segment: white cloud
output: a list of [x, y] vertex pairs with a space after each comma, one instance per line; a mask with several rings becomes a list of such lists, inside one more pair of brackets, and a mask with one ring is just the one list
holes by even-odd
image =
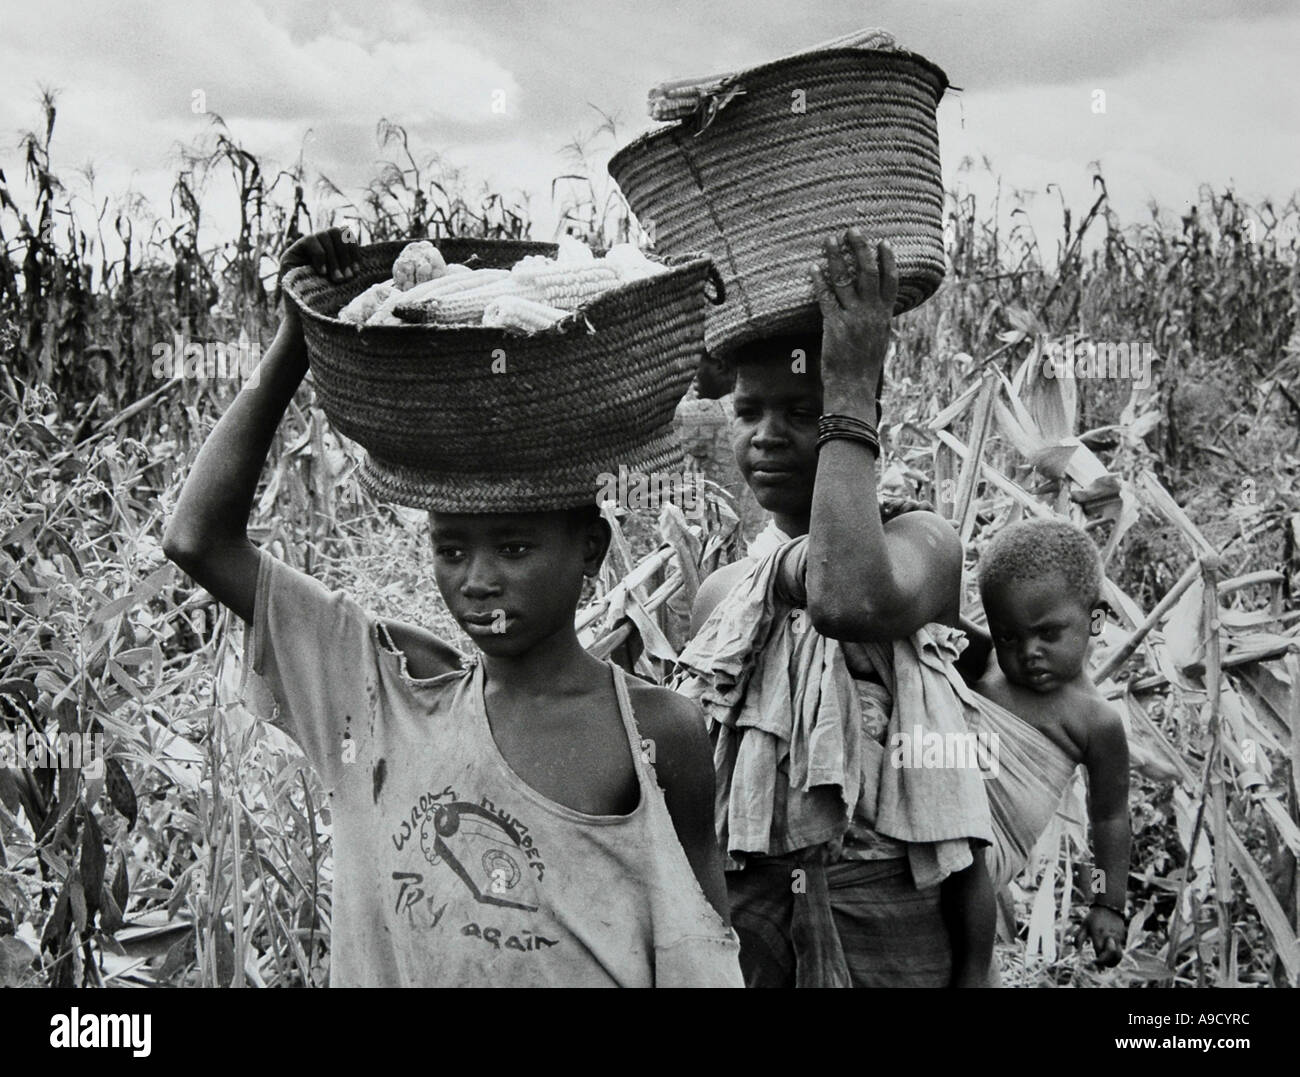
[[[1300, 144], [1294, 112], [1296, 79], [1289, 59], [1300, 52], [1300, 17], [1226, 25], [1201, 25], [1177, 47], [1162, 51], [1141, 66], [1121, 74], [1060, 84], [981, 91], [975, 87], [943, 104], [940, 114], [945, 171], [952, 180], [962, 157], [986, 155], [1007, 184], [1044, 191], [1048, 183], [1059, 183], [1077, 219], [1093, 201], [1089, 163], [1099, 161], [1114, 207], [1124, 223], [1147, 219], [1146, 205], [1153, 198], [1166, 209], [1179, 212], [1195, 200], [1204, 182], [1221, 189], [1230, 182], [1250, 202], [1271, 194], [1283, 201], [1300, 185]], [[1060, 231], [1060, 204], [1054, 195], [1037, 198], [1030, 215], [1041, 240]], [[973, 177], [968, 184], [986, 198], [992, 196], [991, 180]], [[1105, 114], [1092, 112], [1095, 89], [1105, 90]]]
[[[1269, 0], [1234, 6], [1216, 0], [1197, 0], [1178, 12], [1106, 0], [1056, 0], [1029, 10], [1009, 0], [918, 5], [910, 0], [883, 0], [866, 16], [856, 0], [829, 0], [812, 11], [779, 1], [648, 4], [635, 0], [609, 2], [437, 4], [375, 0], [232, 0], [228, 3], [111, 2], [92, 9], [63, 0], [7, 6], [0, 46], [0, 162], [15, 187], [23, 171], [12, 148], [18, 129], [38, 123], [37, 82], [63, 87], [53, 152], [61, 174], [93, 159], [101, 195], [136, 185], [165, 214], [176, 145], [211, 133], [210, 118], [191, 113], [192, 91], [204, 89], [209, 110], [224, 117], [234, 136], [270, 168], [295, 161], [309, 127], [306, 164], [347, 189], [361, 188], [381, 155], [373, 133], [380, 116], [405, 124], [421, 159], [437, 150], [475, 179], [530, 191], [539, 234], [551, 234], [550, 179], [567, 167], [559, 147], [596, 121], [588, 102], [621, 114], [624, 141], [644, 126], [644, 93], [654, 81], [755, 62], [876, 21], [941, 63], [966, 93], [941, 109], [945, 169], [951, 179], [962, 155], [987, 153], [1009, 184], [1038, 189], [1056, 181], [1079, 212], [1090, 203], [1087, 162], [1100, 158], [1116, 204], [1127, 219], [1140, 214], [1150, 194], [1174, 207], [1194, 196], [1198, 183], [1236, 180], [1243, 194], [1288, 196], [1300, 178], [1295, 117], [1300, 20]], [[1107, 114], [1095, 117], [1088, 109], [1094, 87], [1107, 90]], [[215, 234], [229, 225], [218, 201], [208, 215]], [[503, 91], [505, 114], [491, 111], [494, 91]]]

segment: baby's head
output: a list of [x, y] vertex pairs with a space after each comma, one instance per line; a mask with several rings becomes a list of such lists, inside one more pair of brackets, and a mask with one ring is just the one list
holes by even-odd
[[540, 512], [489, 514], [429, 513], [435, 559], [435, 578], [450, 613], [480, 649], [492, 656], [520, 656], [559, 631], [573, 631], [575, 611], [581, 596], [584, 578], [597, 574], [608, 547], [611, 532], [595, 503], [577, 508]]
[[1035, 519], [1014, 524], [999, 533], [982, 555], [979, 565], [979, 588], [999, 666], [1010, 683], [1046, 694], [1077, 678], [1083, 670], [1094, 618], [1101, 600], [1102, 570], [1097, 548], [1084, 531], [1062, 520]]

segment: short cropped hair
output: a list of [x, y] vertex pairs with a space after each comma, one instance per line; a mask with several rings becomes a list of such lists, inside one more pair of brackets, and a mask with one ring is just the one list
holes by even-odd
[[[725, 358], [726, 376], [733, 392], [735, 387], [738, 370], [744, 366], [773, 362], [791, 363], [800, 353], [807, 364], [808, 372], [820, 377], [820, 365], [822, 334], [819, 329], [814, 331], [798, 331], [781, 333], [747, 342], [730, 352]], [[882, 368], [876, 387], [876, 400], [878, 407], [882, 400], [884, 385], [884, 372]]]
[[[544, 516], [550, 514], [559, 515], [567, 526], [574, 530], [579, 530], [599, 522], [603, 519], [600, 506], [593, 501], [574, 507], [555, 510], [538, 510], [527, 514], [537, 516]], [[427, 515], [430, 527], [434, 524], [435, 517], [439, 514], [434, 510], [430, 510]]]
[[821, 331], [811, 332], [787, 332], [748, 341], [731, 351], [726, 357], [727, 365], [733, 373], [739, 367], [760, 363], [778, 361], [791, 362], [798, 351], [811, 360], [812, 367], [816, 369], [821, 347]]
[[593, 502], [565, 510], [566, 521], [573, 530], [580, 530], [597, 523], [603, 519], [600, 506]]
[[1039, 518], [1019, 522], [1000, 531], [982, 554], [978, 568], [978, 580], [982, 598], [1017, 580], [1038, 579], [1055, 574], [1062, 576], [1073, 594], [1089, 609], [1095, 608], [1101, 600], [1103, 573], [1099, 553], [1091, 538], [1080, 528], [1064, 520]]

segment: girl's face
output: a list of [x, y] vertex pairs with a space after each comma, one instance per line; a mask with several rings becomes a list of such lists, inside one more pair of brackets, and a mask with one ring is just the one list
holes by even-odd
[[1010, 683], [1040, 693], [1048, 693], [1075, 679], [1082, 673], [1090, 638], [1091, 614], [1078, 597], [1070, 594], [1066, 582], [1060, 574], [1052, 573], [1045, 577], [1017, 580], [984, 598], [985, 612], [1000, 668]]
[[737, 371], [734, 399], [735, 421], [733, 443], [738, 467], [761, 507], [776, 516], [778, 524], [790, 534], [789, 522], [802, 520], [800, 531], [805, 531], [811, 510], [817, 463], [817, 425], [822, 407], [822, 388], [814, 364], [809, 361], [804, 372], [796, 372], [788, 356], [783, 354], [766, 361], [742, 364]]
[[435, 561], [435, 578], [448, 609], [466, 634], [489, 656], [521, 655], [562, 630], [573, 631], [574, 613], [581, 595], [584, 576], [596, 574], [606, 549], [600, 524], [576, 527], [570, 514], [562, 512], [466, 515], [430, 513]]

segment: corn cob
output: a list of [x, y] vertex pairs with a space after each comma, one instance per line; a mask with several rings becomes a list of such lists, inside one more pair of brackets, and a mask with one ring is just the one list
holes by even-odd
[[648, 110], [652, 119], [663, 122], [683, 119], [699, 111], [706, 97], [719, 91], [727, 76], [709, 76], [711, 77], [681, 79], [663, 83], [651, 89], [648, 95]]
[[535, 297], [548, 304], [567, 310], [574, 310], [621, 283], [616, 268], [598, 262], [590, 265], [548, 263], [544, 264], [517, 265], [512, 273], [523, 285], [538, 293]]
[[383, 324], [392, 324], [394, 317], [394, 310], [397, 305], [417, 302], [430, 289], [436, 285], [442, 285], [445, 278], [439, 278], [435, 280], [422, 283], [407, 291], [394, 289], [366, 319], [366, 325]]
[[556, 260], [543, 255], [529, 255], [515, 263], [510, 271], [513, 275], [519, 275], [537, 271], [545, 271], [554, 267], [558, 264]]
[[389, 280], [374, 284], [354, 298], [339, 311], [337, 316], [340, 320], [359, 325], [365, 324], [383, 302], [395, 292], [394, 282]]
[[818, 44], [808, 51], [819, 51], [828, 49], [851, 48], [891, 50], [896, 47], [896, 41], [892, 34], [882, 28], [869, 28], [841, 36]]
[[609, 248], [601, 262], [617, 272], [622, 283], [657, 275], [668, 270], [667, 266], [650, 260], [639, 248], [629, 243], [619, 243]]
[[[663, 82], [649, 90], [647, 105], [650, 117], [655, 121], [668, 122], [685, 119], [697, 113], [703, 113], [707, 116], [725, 106], [739, 90], [735, 87], [728, 88], [724, 85], [734, 76], [727, 74], [680, 79]], [[829, 49], [850, 48], [892, 50], [897, 47], [894, 37], [883, 29], [871, 28], [850, 33], [789, 55], [794, 56]]]
[[489, 302], [505, 296], [521, 296], [525, 298], [536, 298], [536, 294], [524, 283], [508, 275], [507, 279], [494, 281], [483, 286], [446, 296], [440, 296], [426, 304], [432, 308], [433, 320], [440, 325], [468, 325], [481, 324], [486, 307]]
[[595, 256], [591, 248], [585, 243], [567, 234], [558, 238], [555, 262], [562, 264], [590, 264], [595, 261]]
[[487, 326], [534, 332], [550, 327], [569, 316], [569, 312], [528, 298], [522, 295], [504, 295], [488, 301], [482, 316], [482, 325]]
[[399, 254], [393, 266], [393, 278], [398, 289], [406, 292], [419, 284], [441, 277], [446, 271], [446, 264], [442, 255], [434, 245], [427, 241], [418, 241], [407, 244]]
[[509, 270], [480, 270], [446, 274], [434, 280], [419, 285], [407, 292], [397, 292], [376, 311], [376, 315], [393, 315], [406, 321], [416, 323], [426, 323], [434, 320], [431, 302], [438, 298], [467, 291], [484, 286], [492, 282], [508, 279], [510, 274]]

